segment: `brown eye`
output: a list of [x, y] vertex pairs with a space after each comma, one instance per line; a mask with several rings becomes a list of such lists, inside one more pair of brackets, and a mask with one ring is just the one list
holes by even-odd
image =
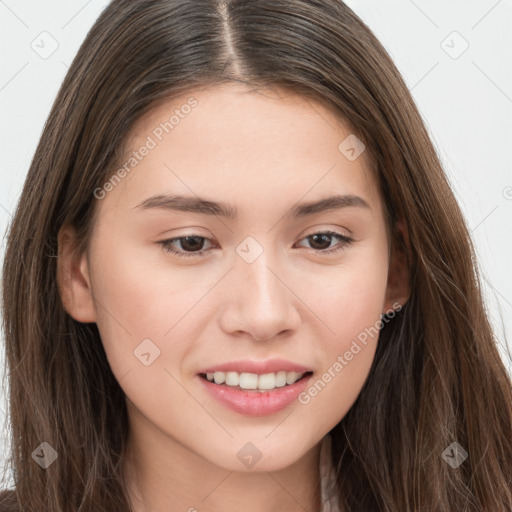
[[[324, 232], [320, 232], [312, 234], [304, 238], [303, 240], [310, 240], [311, 248], [317, 252], [323, 254], [327, 254], [336, 252], [342, 250], [345, 246], [350, 245], [353, 239], [344, 235], [343, 234], [331, 231]], [[331, 246], [332, 238], [337, 238], [341, 240], [337, 245]]]
[[[205, 241], [212, 242], [208, 238], [196, 235], [187, 235], [189, 236], [178, 237], [158, 242], [165, 251], [180, 257], [201, 256], [207, 255], [211, 248], [203, 250]], [[325, 231], [311, 234], [302, 240], [309, 240], [311, 245], [311, 249], [320, 254], [328, 254], [337, 252], [342, 250], [345, 246], [350, 245], [353, 239], [342, 234], [332, 231]], [[333, 246], [331, 246], [333, 239], [338, 239], [342, 241]], [[179, 245], [176, 249], [177, 243]]]
[[[209, 241], [210, 240], [202, 236], [190, 235], [189, 236], [179, 237], [159, 242], [157, 243], [162, 246], [165, 251], [184, 257], [193, 256], [203, 256], [210, 250], [202, 251], [205, 241]], [[179, 251], [174, 248], [176, 243], [180, 243], [181, 247]]]

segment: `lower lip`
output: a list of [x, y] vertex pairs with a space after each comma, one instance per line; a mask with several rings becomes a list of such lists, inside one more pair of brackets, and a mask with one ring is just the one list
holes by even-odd
[[263, 392], [255, 391], [243, 390], [223, 385], [219, 385], [209, 381], [199, 375], [200, 380], [210, 394], [220, 402], [236, 412], [242, 414], [249, 416], [264, 416], [276, 413], [291, 404], [306, 387], [312, 375], [312, 373], [293, 384]]

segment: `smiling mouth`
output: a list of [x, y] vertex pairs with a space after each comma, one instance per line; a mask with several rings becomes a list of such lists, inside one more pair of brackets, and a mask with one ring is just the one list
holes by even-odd
[[304, 373], [280, 371], [275, 373], [259, 374], [250, 373], [226, 372], [202, 373], [198, 375], [205, 380], [213, 384], [232, 389], [244, 391], [250, 391], [262, 393], [288, 387], [298, 382], [308, 378], [314, 372], [308, 371]]

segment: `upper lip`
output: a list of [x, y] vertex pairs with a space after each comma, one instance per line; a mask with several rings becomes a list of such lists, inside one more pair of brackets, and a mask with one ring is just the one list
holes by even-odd
[[275, 373], [279, 371], [293, 372], [302, 373], [311, 372], [311, 369], [302, 365], [294, 363], [290, 361], [276, 358], [277, 359], [257, 360], [243, 360], [233, 361], [217, 364], [204, 369], [199, 372], [201, 374], [220, 372], [225, 372], [252, 373], [261, 375], [268, 373]]

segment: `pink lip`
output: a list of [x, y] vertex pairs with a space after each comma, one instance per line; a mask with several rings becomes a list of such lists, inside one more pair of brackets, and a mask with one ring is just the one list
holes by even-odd
[[269, 373], [275, 373], [279, 371], [305, 373], [312, 370], [304, 366], [282, 359], [276, 359], [278, 358], [261, 361], [251, 360], [245, 360], [233, 361], [208, 367], [198, 372], [198, 374], [202, 374], [220, 372], [226, 372], [231, 371], [241, 373], [253, 373], [259, 375]]
[[246, 390], [242, 390], [224, 385], [220, 385], [210, 382], [202, 377], [198, 377], [201, 383], [211, 395], [220, 402], [236, 412], [242, 414], [249, 416], [266, 416], [277, 412], [283, 409], [297, 399], [298, 395], [305, 389], [311, 379], [312, 374], [301, 379], [295, 383], [269, 391], [262, 392]]

